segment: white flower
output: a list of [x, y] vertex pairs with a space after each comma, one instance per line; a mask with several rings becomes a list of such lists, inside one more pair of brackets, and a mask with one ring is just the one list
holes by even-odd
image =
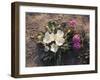
[[56, 41], [56, 45], [60, 46], [64, 44], [63, 43], [65, 42], [65, 39], [61, 37], [57, 37], [55, 43]]
[[55, 44], [59, 46], [63, 45], [63, 44], [65, 41], [64, 37], [63, 39], [64, 35], [63, 31], [59, 30], [58, 30], [56, 34], [52, 33], [51, 34], [48, 32], [45, 33], [45, 37], [43, 38], [43, 42], [49, 44], [47, 43], [52, 43], [50, 42], [55, 41], [57, 43]]
[[54, 39], [55, 36], [54, 33], [51, 33], [51, 35], [48, 31], [47, 33], [46, 31], [45, 36], [43, 39], [44, 44], [45, 43], [49, 43], [53, 41], [54, 41], [55, 37]]
[[59, 30], [57, 30], [57, 32], [56, 36], [63, 37], [64, 35], [63, 31]]
[[49, 32], [46, 32], [44, 37], [43, 40], [44, 43], [50, 43], [51, 42], [50, 37], [50, 36]]
[[55, 35], [56, 34], [52, 33], [50, 35], [50, 40], [53, 41], [55, 40]]
[[49, 47], [45, 45], [45, 51], [47, 52], [49, 49]]
[[53, 43], [51, 46], [51, 51], [55, 53], [57, 52], [58, 48], [58, 46], [57, 45]]
[[63, 39], [64, 34], [63, 31], [59, 30], [58, 30], [56, 35], [55, 33], [55, 41], [58, 46], [64, 45], [63, 44], [65, 41], [64, 37]]

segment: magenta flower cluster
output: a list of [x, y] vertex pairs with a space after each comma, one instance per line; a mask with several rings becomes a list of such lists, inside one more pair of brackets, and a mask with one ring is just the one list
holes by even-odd
[[[73, 49], [80, 49], [81, 46], [80, 41], [81, 43], [80, 35], [78, 34], [74, 34], [73, 39], [72, 37], [72, 41], [73, 45], [72, 44]], [[68, 23], [70, 26], [71, 27], [74, 29], [76, 27], [77, 23], [76, 19], [71, 19]]]
[[75, 49], [80, 49], [81, 45], [80, 42], [81, 42], [80, 35], [79, 34], [75, 34], [72, 39], [73, 47]]
[[68, 23], [70, 26], [74, 28], [75, 26], [76, 28], [77, 23], [78, 22], [74, 19], [71, 19]]

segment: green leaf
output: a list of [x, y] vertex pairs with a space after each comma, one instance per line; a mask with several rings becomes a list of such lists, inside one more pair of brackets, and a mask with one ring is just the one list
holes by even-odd
[[56, 23], [53, 21], [49, 21], [48, 24], [49, 29], [54, 31], [56, 27]]

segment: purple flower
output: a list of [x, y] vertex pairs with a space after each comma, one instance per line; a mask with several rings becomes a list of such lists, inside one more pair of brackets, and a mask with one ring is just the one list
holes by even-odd
[[73, 43], [78, 43], [76, 42], [80, 43], [81, 39], [80, 41], [80, 35], [79, 34], [75, 34], [72, 39]]
[[72, 19], [68, 22], [71, 27], [76, 27], [77, 22], [76, 19]]
[[81, 39], [80, 41], [80, 35], [79, 34], [75, 34], [72, 39], [73, 47], [75, 49], [80, 49], [81, 45], [80, 43]]
[[81, 45], [80, 47], [80, 43], [74, 43], [73, 46], [74, 49], [80, 49]]

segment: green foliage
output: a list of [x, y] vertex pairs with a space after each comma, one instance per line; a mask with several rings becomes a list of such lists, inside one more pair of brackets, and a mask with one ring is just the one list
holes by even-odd
[[52, 31], [54, 31], [57, 25], [56, 22], [52, 21], [49, 21], [48, 24], [49, 29]]

